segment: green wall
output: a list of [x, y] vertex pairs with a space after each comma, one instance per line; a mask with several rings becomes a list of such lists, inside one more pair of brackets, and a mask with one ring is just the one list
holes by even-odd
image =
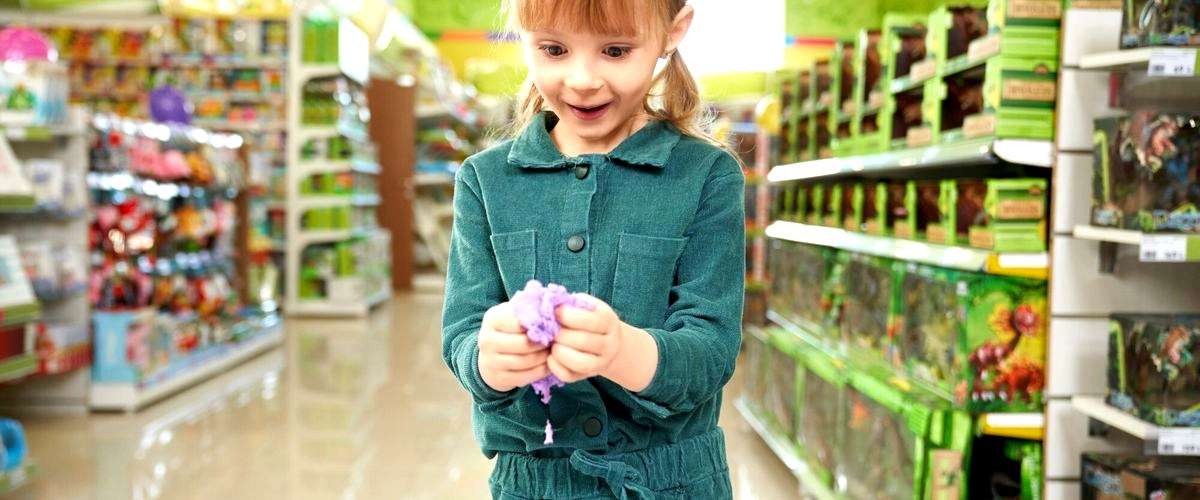
[[924, 14], [930, 12], [946, 0], [786, 0], [786, 31], [789, 35], [797, 37], [828, 37], [842, 39], [854, 38], [860, 29], [880, 26], [883, 15], [888, 12]]
[[413, 13], [412, 20], [424, 32], [434, 37], [446, 31], [496, 31], [504, 25], [500, 15], [501, 0], [411, 0]]

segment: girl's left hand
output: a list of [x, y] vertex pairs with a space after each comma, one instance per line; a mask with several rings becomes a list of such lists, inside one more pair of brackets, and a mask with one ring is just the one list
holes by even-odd
[[556, 312], [561, 328], [551, 349], [551, 354], [547, 361], [550, 371], [563, 381], [569, 383], [604, 374], [620, 353], [626, 331], [626, 326], [609, 305], [596, 298], [588, 297], [595, 306], [594, 311], [570, 307], [560, 307]]

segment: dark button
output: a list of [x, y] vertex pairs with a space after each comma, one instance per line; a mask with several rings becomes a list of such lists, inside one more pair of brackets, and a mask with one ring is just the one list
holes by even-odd
[[585, 242], [584, 238], [578, 235], [570, 237], [567, 242], [568, 249], [572, 252], [580, 252], [585, 246]]
[[600, 420], [595, 417], [590, 417], [584, 422], [583, 427], [585, 435], [592, 438], [599, 436], [602, 430], [603, 426]]
[[579, 165], [574, 168], [574, 172], [577, 179], [582, 180], [588, 176], [589, 172], [589, 166], [585, 165]]

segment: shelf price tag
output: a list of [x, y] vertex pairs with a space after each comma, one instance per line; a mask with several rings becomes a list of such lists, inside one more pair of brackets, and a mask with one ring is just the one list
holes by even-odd
[[1158, 438], [1158, 454], [1163, 455], [1200, 455], [1200, 428], [1160, 428]]
[[1194, 76], [1197, 60], [1197, 49], [1181, 48], [1161, 48], [1152, 51], [1149, 59], [1148, 76], [1181, 77], [1187, 77]]
[[1187, 260], [1187, 247], [1188, 237], [1179, 235], [1143, 235], [1139, 253], [1140, 261], [1145, 262], [1183, 262]]

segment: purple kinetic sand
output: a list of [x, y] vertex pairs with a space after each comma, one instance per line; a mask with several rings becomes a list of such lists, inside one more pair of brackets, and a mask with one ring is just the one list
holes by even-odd
[[[584, 294], [570, 294], [563, 286], [552, 284], [544, 286], [537, 280], [530, 280], [522, 291], [515, 294], [510, 301], [520, 325], [526, 329], [527, 337], [532, 341], [547, 347], [552, 345], [560, 329], [556, 314], [557, 307], [564, 305], [593, 311], [596, 305]], [[551, 397], [550, 392], [552, 388], [565, 386], [564, 382], [552, 374], [531, 384], [535, 392], [539, 395], [543, 404], [549, 404]], [[547, 424], [545, 445], [554, 443], [552, 429], [548, 420]]]

